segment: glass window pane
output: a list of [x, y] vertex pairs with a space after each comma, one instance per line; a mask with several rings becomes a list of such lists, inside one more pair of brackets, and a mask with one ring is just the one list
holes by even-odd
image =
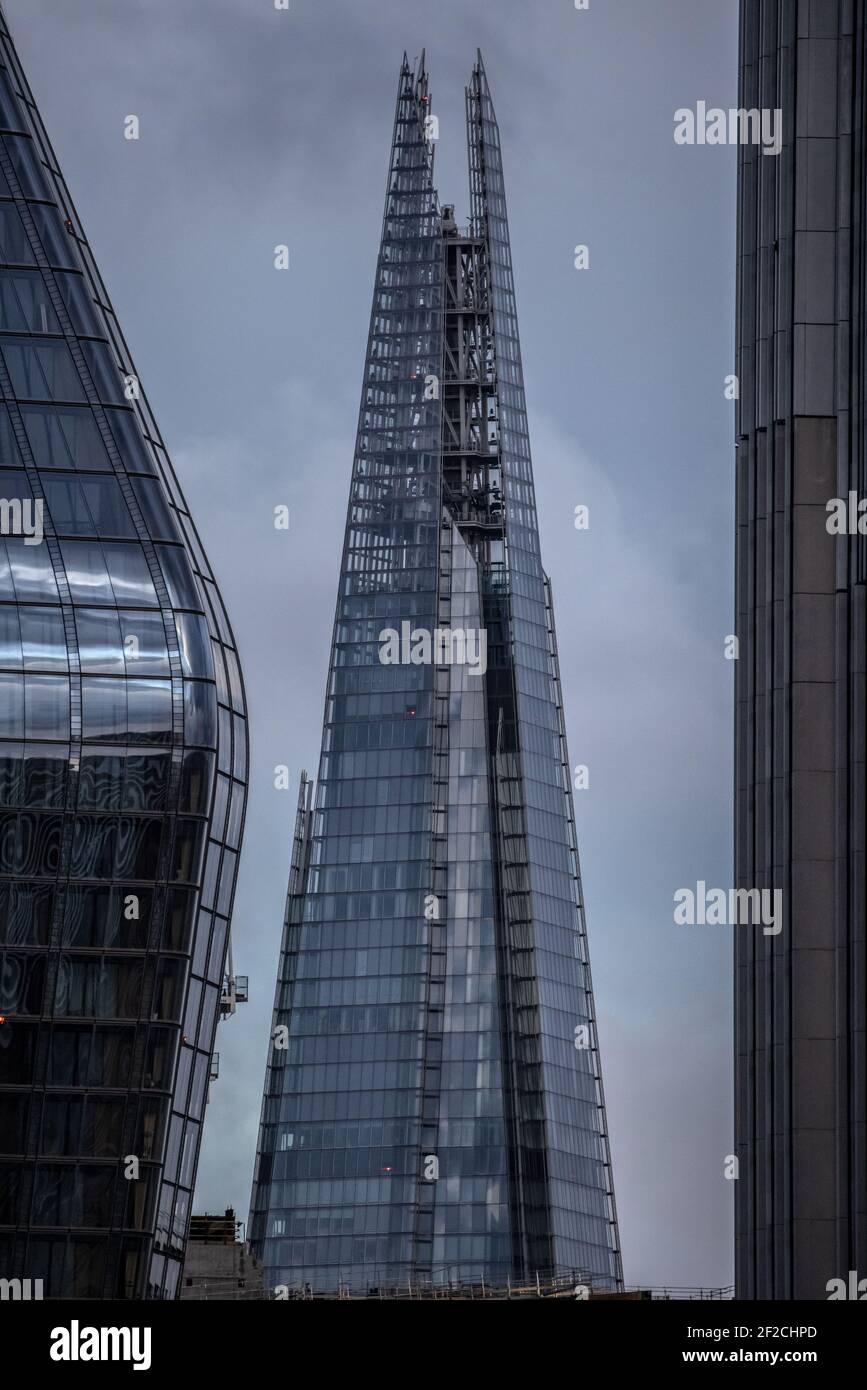
[[155, 464], [149, 447], [143, 436], [133, 412], [129, 409], [124, 410], [108, 408], [105, 413], [127, 472], [152, 474], [156, 472]]
[[69, 682], [65, 677], [49, 675], [26, 675], [25, 680], [25, 738], [69, 738]]
[[[8, 808], [21, 805], [22, 783], [23, 744], [5, 741], [0, 744], [0, 806]], [[0, 905], [0, 921], [2, 921], [3, 909]]]
[[80, 348], [91, 373], [100, 402], [123, 403], [125, 396], [125, 376], [118, 365], [113, 351], [105, 342], [81, 341]]
[[200, 1052], [196, 1054], [196, 1059], [190, 1103], [190, 1114], [197, 1118], [201, 1116], [204, 1108], [204, 1102], [209, 1071], [209, 1056], [205, 1053]]
[[116, 477], [81, 477], [81, 486], [96, 527], [97, 534], [104, 537], [132, 537], [136, 534], [133, 522]]
[[22, 805], [61, 808], [65, 805], [67, 772], [69, 751], [67, 746], [28, 743], [23, 764]]
[[133, 610], [119, 613], [127, 672], [136, 676], [170, 676], [170, 667], [162, 613]]
[[226, 837], [227, 843], [234, 848], [239, 848], [241, 840], [241, 826], [245, 803], [245, 792], [243, 787], [240, 783], [234, 782], [230, 815]]
[[79, 879], [112, 879], [118, 828], [117, 819], [102, 815], [98, 817], [88, 816], [78, 816], [75, 822], [70, 860], [70, 874]]
[[183, 1187], [192, 1187], [196, 1159], [198, 1151], [199, 1126], [193, 1123], [188, 1123], [186, 1129], [183, 1148], [183, 1154], [180, 1168], [179, 1181]]
[[22, 666], [22, 654], [18, 608], [9, 604], [0, 604], [0, 668], [12, 668], [20, 670]]
[[60, 412], [47, 406], [23, 406], [21, 410], [23, 420], [35, 461], [39, 468], [54, 469], [71, 469], [74, 465], [60, 421]]
[[57, 608], [22, 606], [20, 610], [20, 620], [24, 670], [68, 671], [68, 657], [65, 630], [61, 611]]
[[139, 545], [105, 544], [103, 551], [108, 569], [117, 607], [130, 606], [158, 607], [158, 601], [143, 550]]
[[7, 539], [6, 545], [16, 596], [19, 602], [38, 601], [43, 600], [59, 602], [56, 582], [48, 549], [44, 544], [29, 547], [25, 541]]
[[45, 977], [44, 972], [45, 960], [44, 955], [36, 957], [8, 952], [0, 953], [0, 1010], [5, 1015], [10, 1013], [23, 1014], [40, 1014], [42, 1010]]
[[180, 880], [194, 884], [200, 880], [202, 858], [204, 850], [206, 822], [194, 820], [177, 820], [172, 875], [173, 880]]
[[125, 914], [126, 889], [92, 885], [69, 889], [63, 927], [63, 945], [69, 946], [93, 947], [108, 946], [125, 949], [141, 948], [146, 944], [153, 897], [151, 890], [137, 889], [140, 911], [139, 919], [129, 920]]
[[123, 809], [142, 811], [148, 810], [161, 811], [166, 809], [170, 760], [170, 754], [161, 752], [130, 752], [126, 759], [126, 768], [123, 792]]
[[141, 508], [149, 534], [153, 539], [168, 541], [176, 541], [180, 539], [178, 528], [161, 485], [156, 479], [138, 477], [133, 480], [133, 487]]
[[31, 139], [22, 135], [6, 135], [2, 138], [25, 196], [51, 201], [52, 196], [44, 169]]
[[69, 409], [55, 409], [55, 414], [60, 424], [74, 466], [80, 470], [110, 471], [112, 466], [95, 417], [90, 409]]
[[19, 100], [15, 94], [5, 72], [0, 69], [0, 127], [5, 130], [20, 131], [28, 132], [29, 128]]
[[211, 821], [211, 833], [215, 839], [221, 840], [225, 839], [226, 823], [226, 816], [231, 790], [231, 784], [228, 778], [221, 775], [217, 779], [217, 784]]
[[233, 774], [236, 779], [243, 781], [247, 773], [247, 722], [235, 715], [234, 723]]
[[213, 1043], [213, 1032], [216, 1020], [216, 1015], [219, 998], [219, 991], [215, 986], [207, 985], [205, 991], [200, 1026], [199, 1039], [204, 1048], [210, 1048]]
[[99, 312], [86, 286], [83, 276], [60, 273], [56, 277], [57, 283], [67, 308], [75, 332], [88, 336], [106, 337], [105, 325], [101, 321]]
[[60, 333], [60, 325], [50, 300], [45, 282], [40, 272], [2, 270], [0, 274], [0, 330], [15, 332], [46, 333]]
[[96, 751], [85, 747], [81, 754], [78, 787], [78, 807], [83, 810], [96, 809], [107, 811], [119, 810], [121, 806], [125, 761], [124, 754], [121, 750], [108, 749]]
[[221, 871], [218, 897], [216, 906], [218, 913], [228, 916], [230, 914], [231, 900], [235, 882], [235, 870], [238, 856], [230, 850], [225, 849]]
[[16, 598], [11, 569], [5, 542], [0, 535], [0, 600], [14, 602]]
[[26, 321], [25, 316], [15, 291], [15, 280], [11, 273], [3, 270], [0, 274], [0, 327], [3, 331], [26, 332], [29, 327]]
[[108, 537], [131, 537], [135, 535], [133, 523], [116, 478], [112, 476], [93, 476], [84, 474], [79, 477], [47, 477], [43, 480], [50, 512], [56, 528], [60, 534]]
[[85, 394], [78, 372], [65, 342], [14, 342], [7, 339], [3, 341], [2, 348], [16, 396], [23, 400], [85, 401]]
[[[7, 468], [22, 468], [23, 464], [18, 443], [13, 430], [7, 406], [0, 404], [0, 466]], [[4, 205], [0, 204], [0, 209]]]
[[241, 674], [236, 654], [231, 648], [224, 648], [224, 655], [229, 675], [233, 709], [238, 712], [243, 712], [245, 708], [245, 702]]
[[196, 896], [194, 892], [184, 889], [172, 889], [170, 895], [164, 930], [164, 949], [175, 951], [189, 951], [191, 935], [196, 918]]
[[94, 523], [88, 509], [83, 492], [77, 478], [73, 477], [57, 477], [47, 476], [43, 482], [48, 509], [55, 528], [59, 535], [92, 536], [95, 531]]
[[158, 545], [157, 550], [173, 608], [191, 608], [203, 612], [203, 605], [185, 552], [180, 547], [165, 545]]
[[129, 881], [142, 881], [153, 880], [157, 876], [163, 825], [163, 818], [137, 818], [121, 818], [116, 844], [113, 878]]
[[66, 228], [57, 207], [49, 207], [33, 204], [30, 210], [46, 254], [52, 266], [78, 266], [78, 261], [76, 243], [74, 237]]
[[172, 731], [171, 681], [128, 679], [126, 683], [128, 695], [129, 736], [131, 740], [141, 740], [165, 742], [171, 741]]
[[111, 609], [95, 609], [77, 608], [75, 614], [80, 653], [81, 668], [83, 672], [122, 675], [125, 671], [125, 665], [120, 626], [117, 610]]
[[[214, 772], [215, 760], [213, 755], [201, 749], [187, 749], [184, 754], [180, 791], [179, 810], [196, 814], [207, 815]], [[218, 834], [215, 827], [213, 834]]]
[[54, 891], [51, 885], [19, 884], [10, 886], [9, 912], [5, 922], [7, 942], [34, 945], [46, 945], [50, 938], [52, 916], [54, 905]]
[[0, 208], [0, 254], [5, 262], [20, 264], [36, 264], [30, 243], [14, 203], [1, 203]]
[[73, 601], [80, 603], [95, 603], [114, 604], [114, 597], [109, 578], [102, 548], [97, 541], [63, 541], [60, 545]]
[[83, 734], [85, 739], [119, 742], [125, 741], [127, 729], [126, 680], [94, 677], [82, 678]]
[[217, 711], [215, 687], [209, 683], [184, 680], [184, 737], [186, 743], [214, 748], [216, 744], [217, 724]]
[[186, 963], [165, 960], [160, 963], [154, 992], [152, 1017], [157, 1020], [179, 1022], [183, 1000]]
[[38, 406], [23, 406], [22, 415], [37, 466], [41, 468], [110, 471], [111, 465], [94, 416], [89, 408]]
[[0, 736], [7, 738], [23, 738], [24, 726], [24, 693], [23, 676], [9, 673], [0, 673]]
[[175, 613], [175, 621], [184, 676], [209, 678], [214, 674], [211, 660], [210, 639], [205, 618], [195, 613]]
[[84, 1099], [46, 1097], [42, 1118], [42, 1152], [51, 1155], [64, 1156], [77, 1153], [79, 1148], [79, 1136], [84, 1107]]
[[212, 657], [217, 686], [218, 699], [222, 704], [231, 705], [231, 697], [224, 658], [224, 649], [221, 643], [212, 638], [211, 643]]

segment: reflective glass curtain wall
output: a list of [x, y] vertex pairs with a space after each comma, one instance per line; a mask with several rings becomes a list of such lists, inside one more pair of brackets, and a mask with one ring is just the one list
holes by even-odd
[[290, 897], [274, 1020], [289, 1027], [288, 1047], [270, 1050], [252, 1222], [261, 1242], [266, 1224], [271, 1284], [316, 1276], [336, 1285], [339, 1270], [361, 1279], [368, 1268], [393, 1274], [412, 1265], [427, 981], [428, 929], [422, 905], [431, 883], [433, 674], [430, 666], [379, 663], [379, 632], [407, 621], [430, 630], [436, 621], [440, 483], [440, 402], [423, 400], [425, 374], [436, 369], [442, 354], [442, 245], [430, 150], [421, 126], [427, 84], [404, 64], [400, 78], [388, 187], [335, 623], [323, 742], [307, 869]]
[[504, 626], [501, 668], [487, 682], [499, 729], [498, 766], [510, 810], [501, 816], [501, 839], [505, 852], [503, 911], [513, 1006], [508, 1026], [514, 1039], [515, 1142], [522, 1188], [525, 1266], [586, 1271], [600, 1281], [619, 1278], [620, 1260], [578, 855], [550, 588], [541, 563], [498, 125], [480, 56], [467, 95], [472, 222], [485, 233], [489, 265], [490, 299], [497, 384], [495, 433], [505, 501], [504, 564], [492, 572]]
[[[302, 788], [267, 1070], [249, 1230], [269, 1283], [327, 1288], [521, 1277], [538, 1270], [582, 1270], [604, 1286], [618, 1284], [620, 1264], [548, 583], [540, 565], [497, 127], [480, 59], [467, 94], [472, 221], [461, 231], [433, 187], [434, 124], [423, 57], [417, 73], [402, 67], [338, 603], [316, 801]], [[381, 663], [382, 633], [413, 631], [485, 634], [487, 674], [432, 648], [431, 662]]]
[[174, 1297], [181, 1268], [219, 1005], [246, 794], [247, 742], [242, 679], [227, 616], [6, 27], [0, 18], [0, 1015], [0, 1277], [42, 1279], [46, 1298]]

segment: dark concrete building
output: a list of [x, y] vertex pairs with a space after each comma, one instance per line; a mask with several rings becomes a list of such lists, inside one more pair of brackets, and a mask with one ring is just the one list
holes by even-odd
[[736, 1187], [736, 1279], [739, 1298], [825, 1299], [827, 1282], [854, 1268], [867, 1275], [867, 1149], [865, 1145], [865, 874], [867, 602], [867, 538], [829, 531], [831, 498], [865, 497], [865, 187], [865, 10], [851, 0], [741, 0], [740, 107], [782, 111], [783, 144], [776, 157], [744, 143], [739, 164], [737, 562], [736, 880], [738, 887], [782, 890], [785, 920], [778, 935], [742, 925], [736, 928], [736, 1127], [739, 1176]]
[[233, 1210], [229, 1207], [223, 1216], [207, 1214], [194, 1215], [191, 1220], [179, 1296], [183, 1300], [214, 1301], [264, 1301], [267, 1297], [263, 1285], [261, 1264], [251, 1254]]

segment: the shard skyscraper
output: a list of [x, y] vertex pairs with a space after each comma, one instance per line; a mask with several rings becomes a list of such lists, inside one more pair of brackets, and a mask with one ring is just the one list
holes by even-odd
[[466, 94], [471, 216], [465, 229], [439, 203], [432, 176], [436, 126], [423, 57], [417, 73], [402, 64], [341, 571], [317, 786], [303, 778], [267, 1069], [249, 1232], [270, 1286], [355, 1287], [532, 1277], [536, 1271], [580, 1271], [604, 1287], [619, 1283], [620, 1261], [550, 590], [540, 559], [498, 130], [480, 57]]
[[234, 991], [224, 972], [246, 792], [247, 740], [242, 680], [226, 612], [0, 11], [0, 1274], [5, 1299], [39, 1287], [43, 1298], [172, 1298], [180, 1277], [218, 1017], [233, 1008]]

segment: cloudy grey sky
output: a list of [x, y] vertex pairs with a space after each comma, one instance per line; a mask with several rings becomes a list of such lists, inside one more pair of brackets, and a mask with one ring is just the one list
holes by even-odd
[[[439, 194], [467, 215], [463, 88], [481, 46], [501, 127], [544, 558], [554, 584], [572, 761], [590, 766], [590, 787], [576, 801], [626, 1277], [632, 1283], [721, 1285], [731, 1280], [730, 1191], [722, 1166], [731, 1146], [730, 929], [673, 926], [672, 897], [678, 886], [731, 882], [732, 670], [722, 646], [733, 625], [733, 408], [722, 388], [733, 361], [735, 158], [729, 147], [676, 147], [672, 112], [680, 106], [735, 104], [737, 0], [594, 0], [580, 13], [571, 0], [292, 0], [284, 13], [269, 0], [4, 0], [8, 21], [228, 605], [243, 658], [253, 727], [252, 789], [234, 925], [236, 969], [251, 975], [251, 1002], [218, 1031], [222, 1070], [209, 1107], [196, 1208], [247, 1210], [292, 831], [294, 794], [273, 790], [274, 764], [316, 771], [330, 636], [399, 62], [427, 47], [440, 138], [437, 155]], [[291, 506], [290, 533], [273, 530], [273, 507]], [[275, 244], [291, 246], [290, 271], [273, 269]], [[573, 529], [576, 504], [590, 505], [590, 531]], [[590, 246], [590, 270], [573, 269], [575, 244]], [[122, 138], [127, 114], [141, 118], [139, 142]]]

